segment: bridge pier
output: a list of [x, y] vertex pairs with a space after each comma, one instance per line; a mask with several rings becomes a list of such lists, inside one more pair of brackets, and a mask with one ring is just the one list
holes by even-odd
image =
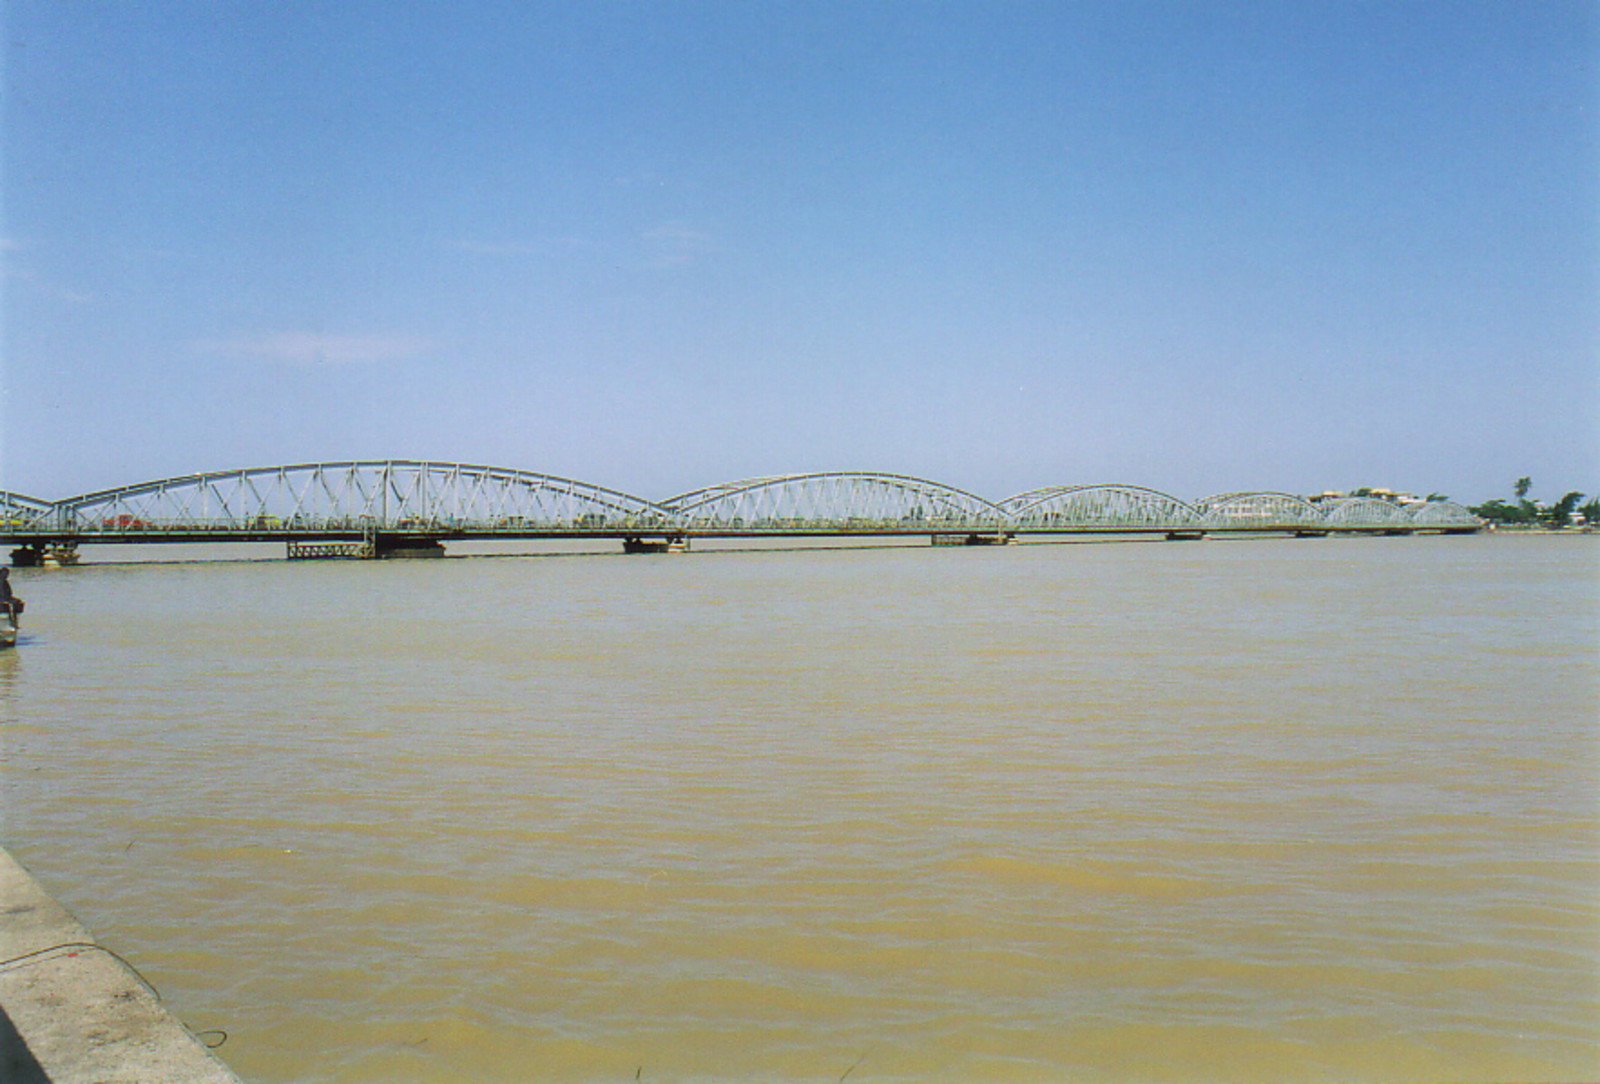
[[443, 543], [434, 539], [413, 536], [395, 537], [376, 536], [360, 540], [292, 540], [287, 543], [287, 559], [292, 560], [337, 559], [433, 558], [446, 556]]
[[689, 549], [689, 539], [681, 535], [673, 535], [657, 540], [634, 536], [623, 537], [623, 551], [630, 554], [647, 553], [684, 552]]
[[929, 537], [933, 546], [975, 546], [1004, 545], [1009, 543], [1015, 538], [1014, 534], [1003, 532], [997, 532], [992, 534], [981, 533], [955, 534], [934, 534]]
[[440, 558], [446, 555], [444, 544], [436, 539], [417, 537], [387, 537], [379, 536], [374, 540], [372, 556], [378, 558]]
[[69, 566], [78, 564], [79, 556], [76, 542], [49, 543], [45, 542], [36, 542], [24, 545], [12, 550], [10, 556], [13, 567]]
[[287, 543], [287, 560], [299, 560], [330, 559], [366, 559], [374, 556], [371, 542], [331, 541], [298, 541], [292, 540]]

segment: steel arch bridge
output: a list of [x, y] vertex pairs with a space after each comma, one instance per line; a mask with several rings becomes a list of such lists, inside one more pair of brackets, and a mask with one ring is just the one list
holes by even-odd
[[1231, 493], [1212, 496], [1197, 503], [1203, 525], [1210, 530], [1286, 530], [1300, 532], [1321, 530], [1327, 527], [1326, 516], [1320, 507], [1306, 498], [1284, 493], [1267, 492], [1263, 493]]
[[35, 533], [50, 535], [53, 541], [266, 541], [359, 540], [371, 544], [384, 537], [413, 541], [436, 537], [565, 535], [575, 532], [661, 531], [667, 517], [652, 502], [600, 486], [544, 474], [478, 465], [399, 460], [303, 464], [186, 475], [79, 495], [49, 504], [29, 523]]
[[1461, 504], [1449, 501], [1428, 501], [1423, 504], [1412, 508], [1408, 519], [1415, 530], [1477, 531], [1483, 528], [1485, 522]]
[[661, 505], [675, 516], [680, 529], [689, 532], [757, 531], [776, 534], [824, 533], [921, 534], [933, 531], [999, 531], [1005, 516], [998, 506], [980, 496], [940, 483], [904, 475], [866, 472], [822, 472], [750, 479], [706, 488], [667, 499]]
[[1348, 498], [1331, 502], [1326, 511], [1326, 521], [1330, 527], [1350, 527], [1376, 529], [1403, 533], [1413, 526], [1412, 516], [1400, 506], [1384, 500], [1372, 498]]
[[1079, 530], [1143, 530], [1171, 532], [1190, 532], [1200, 527], [1202, 517], [1194, 507], [1174, 497], [1148, 488], [1125, 485], [1048, 486], [1009, 498], [1001, 503], [1009, 529], [1022, 531]]
[[1251, 532], [1295, 534], [1473, 532], [1483, 523], [1457, 503], [1437, 501], [1405, 506], [1369, 497], [1317, 502], [1285, 493], [1228, 493], [1191, 503], [1158, 491], [1131, 485], [1064, 485], [1040, 488], [997, 502], [943, 483], [901, 474], [849, 471], [777, 475], [720, 484], [656, 501], [586, 482], [518, 469], [416, 460], [373, 460], [312, 463], [190, 474], [112, 488], [53, 501], [0, 491], [0, 538], [20, 547], [12, 556], [21, 564], [85, 543], [264, 541], [288, 543], [291, 556], [375, 556], [406, 552], [441, 552], [445, 540], [504, 538], [615, 538], [636, 549], [668, 548], [695, 537], [928, 536], [937, 541], [1000, 542], [1022, 535], [1163, 534], [1172, 537]]

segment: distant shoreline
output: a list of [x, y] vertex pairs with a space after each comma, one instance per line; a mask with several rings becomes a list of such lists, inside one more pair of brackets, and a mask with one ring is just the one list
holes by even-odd
[[1482, 529], [1482, 533], [1491, 534], [1530, 534], [1553, 535], [1592, 535], [1600, 532], [1600, 528], [1592, 525], [1580, 527], [1553, 527], [1541, 525], [1501, 524], [1489, 523]]

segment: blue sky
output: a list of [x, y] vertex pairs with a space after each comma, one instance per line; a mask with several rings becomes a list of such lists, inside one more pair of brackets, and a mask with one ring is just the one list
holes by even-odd
[[1538, 497], [1600, 488], [1599, 8], [1587, 2], [624, 3], [100, 2], [0, 0], [4, 47], [0, 487], [48, 498], [193, 471], [348, 458], [427, 458], [543, 470], [658, 498], [714, 482], [788, 471], [868, 468], [926, 476], [997, 498], [1045, 484], [1129, 482], [1195, 499], [1217, 491], [1387, 485], [1482, 501], [1530, 474]]

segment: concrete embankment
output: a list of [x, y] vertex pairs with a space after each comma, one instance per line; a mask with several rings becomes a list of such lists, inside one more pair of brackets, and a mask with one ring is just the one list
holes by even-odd
[[18, 1084], [240, 1084], [239, 1078], [218, 1061], [201, 1041], [163, 1007], [153, 989], [126, 962], [102, 946], [7, 852], [0, 848], [0, 1082]]

